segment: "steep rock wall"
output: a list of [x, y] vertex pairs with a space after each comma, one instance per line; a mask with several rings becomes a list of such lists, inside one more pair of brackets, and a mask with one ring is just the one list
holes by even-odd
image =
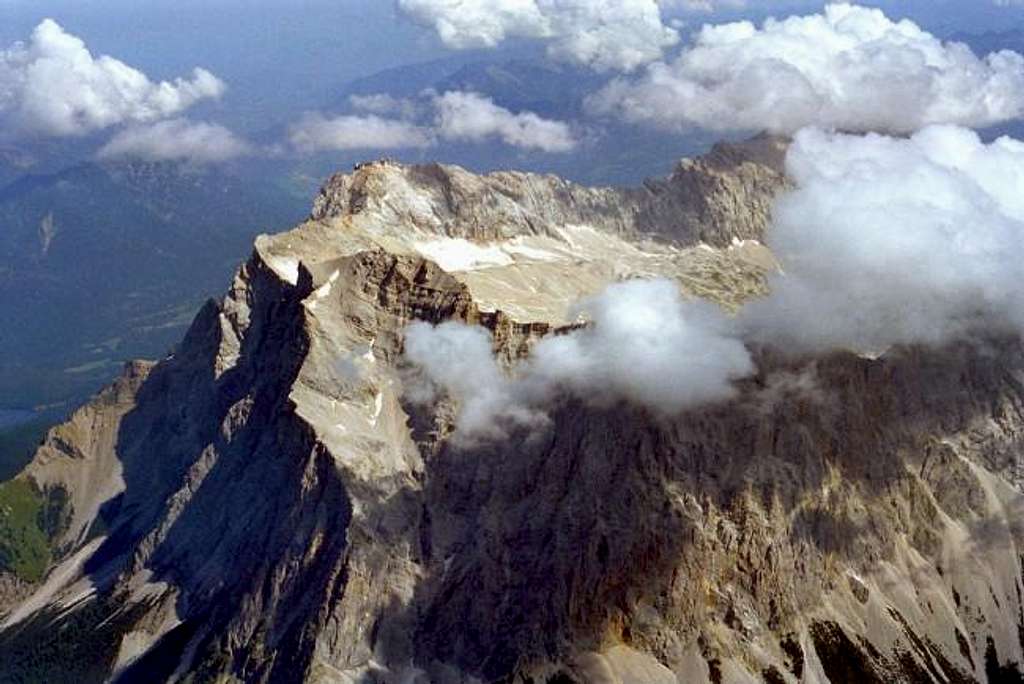
[[[494, 332], [495, 351], [508, 362], [558, 326], [477, 304], [478, 281], [463, 272], [449, 272], [400, 243], [403, 234], [514, 240], [543, 232], [528, 199], [494, 199], [503, 219], [479, 207], [495, 179], [463, 179], [482, 188], [477, 199], [452, 201], [419, 190], [394, 180], [428, 172], [385, 164], [328, 184], [310, 223], [280, 237], [261, 239], [223, 301], [205, 306], [175, 354], [155, 364], [132, 364], [121, 380], [52, 434], [21, 478], [44, 495], [66, 491], [52, 568], [42, 582], [3, 597], [2, 680], [298, 682], [1016, 682], [1024, 655], [1020, 453], [1024, 424], [1024, 366], [1018, 339], [936, 350], [895, 348], [876, 360], [845, 353], [795, 360], [757, 349], [758, 375], [742, 384], [739, 399], [665, 420], [624, 404], [599, 409], [567, 400], [552, 408], [552, 425], [499, 442], [467, 446], [450, 440], [456, 407], [444, 396], [426, 404], [411, 396], [403, 353], [405, 325], [412, 320], [477, 322]], [[637, 253], [645, 271], [678, 278], [688, 291], [756, 293], [759, 269], [727, 248]], [[485, 267], [490, 283], [515, 282], [529, 262]], [[594, 233], [627, 241], [635, 228], [612, 217]], [[735, 170], [728, 148], [719, 148], [705, 164]], [[780, 184], [756, 186], [766, 208]], [[561, 237], [563, 214], [548, 231]]]

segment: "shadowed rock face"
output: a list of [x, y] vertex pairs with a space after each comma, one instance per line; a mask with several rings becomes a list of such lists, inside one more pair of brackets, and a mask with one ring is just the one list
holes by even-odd
[[154, 364], [133, 363], [121, 379], [52, 433], [21, 476], [55, 512], [47, 529], [56, 558], [43, 582], [1, 584], [0, 681], [491, 682], [1018, 682], [1024, 629], [1020, 452], [1024, 431], [1024, 355], [1017, 339], [941, 349], [894, 349], [876, 360], [845, 353], [804, 360], [756, 349], [758, 373], [742, 383], [737, 399], [667, 419], [624, 404], [597, 409], [568, 399], [553, 407], [550, 427], [470, 447], [451, 440], [456, 407], [446, 398], [417, 404], [406, 390], [403, 336], [407, 322], [457, 320], [486, 326], [505, 362], [525, 355], [533, 342], [567, 324], [563, 311], [572, 300], [620, 277], [655, 275], [677, 278], [684, 289], [730, 306], [762, 292], [771, 257], [757, 245], [732, 242], [762, 236], [772, 196], [782, 188], [781, 147], [763, 139], [720, 148], [641, 190], [593, 190], [523, 173], [476, 177], [456, 168], [371, 164], [327, 183], [309, 222], [284, 235], [261, 238], [223, 300], [204, 307], [174, 355]]

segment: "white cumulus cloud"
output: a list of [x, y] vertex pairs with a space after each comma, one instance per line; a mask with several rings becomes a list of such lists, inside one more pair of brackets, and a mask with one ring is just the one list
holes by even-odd
[[653, 63], [639, 79], [617, 79], [589, 100], [595, 112], [617, 114], [630, 121], [649, 123], [670, 129], [759, 130], [789, 133], [810, 125], [853, 131], [871, 130], [902, 133], [939, 123], [980, 127], [1019, 117], [1024, 111], [1024, 56], [1005, 50], [980, 59], [961, 43], [944, 43], [909, 20], [891, 21], [882, 11], [848, 4], [828, 4], [821, 14], [766, 21], [760, 28], [747, 21], [704, 27], [674, 61]]
[[677, 9], [688, 12], [712, 13], [720, 10], [729, 9], [733, 10], [738, 9], [745, 8], [747, 4], [746, 0], [660, 0], [661, 7], [668, 9]]
[[1006, 137], [985, 145], [974, 132], [957, 126], [929, 126], [909, 139], [877, 135], [855, 136], [808, 130], [798, 133], [787, 158], [787, 169], [797, 188], [778, 202], [767, 240], [785, 271], [772, 279], [769, 298], [749, 304], [742, 317], [751, 334], [785, 348], [818, 351], [841, 347], [877, 353], [897, 343], [939, 344], [972, 335], [975, 331], [1024, 330], [1024, 205], [1024, 143]]
[[547, 42], [550, 56], [591, 66], [599, 70], [629, 70], [662, 57], [663, 51], [679, 42], [678, 32], [663, 23], [660, 5], [656, 0], [398, 0], [399, 8], [414, 20], [433, 29], [447, 46], [458, 49], [492, 47], [512, 38], [538, 39]]
[[543, 118], [529, 111], [513, 112], [476, 93], [453, 91], [438, 95], [426, 90], [419, 99], [398, 99], [385, 95], [367, 95], [350, 98], [350, 103], [356, 110], [373, 113], [329, 117], [319, 113], [308, 113], [290, 127], [289, 138], [293, 148], [306, 153], [327, 150], [426, 148], [443, 141], [483, 142], [494, 138], [510, 146], [554, 153], [571, 151], [576, 145], [570, 126], [563, 122]]
[[543, 421], [543, 415], [530, 408], [515, 382], [509, 378], [498, 364], [492, 350], [492, 338], [484, 328], [449, 322], [434, 326], [421, 322], [414, 322], [406, 329], [405, 348], [406, 357], [422, 369], [429, 384], [427, 393], [416, 387], [416, 398], [426, 398], [441, 388], [457, 401], [459, 405], [456, 427], [459, 437], [465, 440], [499, 438], [507, 434], [506, 430], [513, 425], [533, 425]]
[[153, 82], [142, 72], [110, 56], [94, 56], [81, 39], [68, 33], [52, 19], [46, 19], [37, 26], [27, 44], [17, 43], [0, 53], [0, 116], [11, 126], [41, 135], [60, 136], [80, 135], [125, 123], [145, 123], [176, 115], [201, 100], [219, 97], [225, 90], [225, 84], [207, 70], [196, 68], [190, 78], [179, 78], [172, 81]]
[[544, 408], [560, 396], [571, 396], [593, 405], [608, 406], [622, 400], [663, 415], [671, 415], [701, 404], [726, 399], [734, 395], [733, 381], [753, 373], [754, 365], [731, 320], [715, 306], [704, 302], [684, 300], [677, 284], [666, 280], [636, 280], [611, 285], [603, 292], [578, 304], [575, 311], [591, 321], [586, 327], [538, 341], [530, 356], [505, 374], [493, 358], [491, 337], [484, 329], [451, 322], [436, 327], [416, 322], [406, 330], [406, 356], [422, 369], [431, 382], [447, 391], [459, 404], [457, 428], [463, 439], [502, 437], [511, 426], [534, 427], [545, 420]]
[[528, 376], [569, 392], [586, 401], [603, 404], [622, 399], [669, 415], [698, 405], [729, 398], [734, 394], [733, 381], [750, 374], [754, 369], [749, 353], [739, 340], [732, 320], [715, 305], [701, 300], [684, 300], [677, 283], [664, 279], [628, 281], [611, 285], [600, 294], [580, 302], [574, 311], [591, 321], [590, 325], [570, 334], [546, 338], [537, 344], [527, 364]]
[[289, 140], [296, 149], [307, 153], [328, 150], [379, 149], [385, 150], [428, 147], [434, 143], [430, 131], [409, 121], [385, 118], [374, 114], [362, 116], [350, 115], [327, 117], [319, 113], [308, 113], [289, 128]]
[[489, 98], [470, 92], [452, 91], [437, 97], [435, 101], [438, 134], [445, 139], [478, 142], [495, 137], [512, 146], [549, 152], [569, 152], [577, 145], [571, 130], [566, 123], [543, 118], [531, 112], [514, 113], [497, 105]]
[[150, 124], [133, 126], [119, 132], [99, 150], [98, 156], [102, 159], [135, 159], [147, 161], [188, 161], [198, 163], [223, 162], [252, 153], [251, 147], [228, 129], [222, 126], [205, 122], [193, 122], [183, 119], [172, 119]]

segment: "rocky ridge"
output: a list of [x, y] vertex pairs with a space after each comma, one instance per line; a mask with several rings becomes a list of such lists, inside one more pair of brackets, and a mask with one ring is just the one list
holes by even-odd
[[285, 234], [261, 238], [224, 299], [202, 309], [175, 354], [155, 364], [133, 363], [118, 382], [52, 433], [21, 476], [48, 505], [53, 563], [40, 583], [13, 582], [0, 599], [0, 680], [327, 682], [585, 682], [621, 684], [695, 682], [1016, 682], [1024, 655], [1020, 450], [1024, 427], [1024, 367], [1019, 340], [993, 340], [989, 348], [895, 349], [874, 360], [847, 353], [797, 360], [757, 349], [758, 374], [743, 383], [738, 399], [665, 420], [624, 404], [599, 410], [567, 399], [552, 410], [552, 429], [470, 447], [451, 443], [452, 401], [416, 402], [406, 393], [402, 332], [410, 320], [477, 322], [493, 331], [495, 351], [506, 360], [523, 356], [532, 342], [569, 324], [567, 305], [618, 278], [661, 275], [728, 308], [763, 292], [772, 257], [760, 244], [773, 197], [784, 188], [781, 141], [759, 139], [683, 162], [671, 177], [634, 190], [585, 189], [551, 177], [506, 173], [478, 177], [454, 167], [371, 163], [327, 182], [308, 222]]

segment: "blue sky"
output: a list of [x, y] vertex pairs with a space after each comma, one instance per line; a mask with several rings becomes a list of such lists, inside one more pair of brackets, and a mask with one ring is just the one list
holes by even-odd
[[428, 32], [399, 17], [389, 2], [357, 0], [173, 0], [132, 1], [128, 0], [46, 0], [40, 1], [0, 0], [0, 45], [5, 46], [26, 38], [43, 17], [54, 17], [67, 31], [83, 38], [94, 54], [110, 54], [158, 79], [173, 78], [201, 65], [230, 84], [222, 106], [242, 110], [239, 115], [273, 114], [284, 108], [320, 106], [332, 89], [355, 78], [398, 65], [434, 59], [449, 54]]
[[[463, 53], [446, 47], [432, 29], [415, 23], [388, 0], [0, 0], [0, 48], [26, 39], [44, 17], [54, 18], [68, 33], [82, 38], [94, 56], [108, 54], [144, 72], [153, 82], [188, 76], [196, 66], [209, 70], [227, 86], [221, 97], [204, 97], [195, 105], [175, 108], [166, 115], [178, 116], [187, 109], [189, 118], [219, 123], [245, 136], [293, 121], [305, 111], [333, 109], [343, 86], [354, 79], [397, 66], [424, 62]], [[978, 32], [1024, 26], [1024, 7], [1000, 7], [992, 0], [883, 0], [863, 3], [881, 6], [893, 18], [910, 17], [940, 37], [959, 32]], [[678, 20], [682, 37], [705, 22], [723, 22], [743, 17], [758, 20], [769, 14], [813, 13], [824, 3], [786, 0], [748, 0], [746, 9], [708, 14], [677, 10], [665, 21]], [[513, 39], [503, 41], [492, 56], [506, 56], [530, 46], [541, 55], [540, 43]], [[523, 124], [501, 112], [485, 112], [480, 104], [473, 114], [500, 117], [496, 128], [507, 130]], [[409, 139], [422, 139], [423, 131], [387, 131], [388, 135]], [[206, 136], [227, 134], [207, 131], [195, 138], [201, 146]], [[633, 36], [641, 47], [650, 34], [641, 32]], [[669, 60], [679, 47], [671, 44], [663, 52]], [[490, 5], [484, 1], [479, 19], [486, 20]], [[661, 0], [679, 7], [684, 0]], [[406, 3], [421, 3], [425, 0], [399, 0]], [[94, 130], [113, 130], [104, 124]]]
[[[314, 80], [325, 87], [393, 66], [433, 59], [449, 54], [429, 30], [415, 25], [397, 12], [393, 3], [385, 0], [0, 0], [0, 46], [24, 39], [43, 17], [53, 17], [71, 32], [84, 38], [94, 52], [114, 55], [158, 78], [171, 77], [200, 64], [230, 81], [257, 84], [261, 90], [287, 90], [295, 79]], [[882, 7], [892, 16], [909, 16], [934, 32], [999, 30], [1024, 23], [1024, 7], [998, 7], [984, 0], [887, 0], [861, 3]], [[758, 17], [820, 7], [822, 2], [748, 2], [748, 9], [712, 14], [687, 14], [688, 24], [741, 17]]]

